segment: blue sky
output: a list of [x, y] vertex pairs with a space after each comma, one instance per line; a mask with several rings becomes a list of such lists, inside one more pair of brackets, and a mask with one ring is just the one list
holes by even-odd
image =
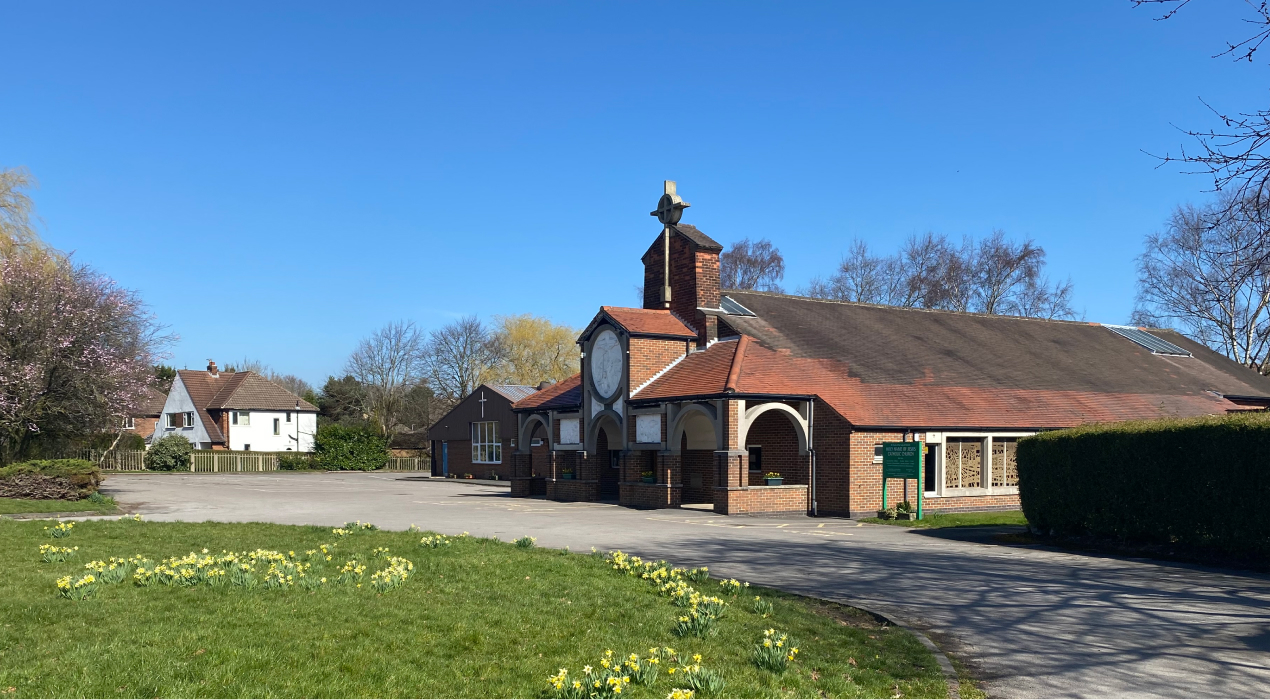
[[1199, 97], [1230, 112], [1262, 105], [1266, 67], [1209, 58], [1240, 30], [1241, 3], [1224, 0], [1187, 8], [1170, 22], [1151, 21], [1159, 11], [1118, 1], [1065, 3], [383, 3], [207, 4], [24, 3], [5, 8], [6, 79], [0, 83], [0, 166], [27, 165], [42, 183], [35, 195], [45, 239], [138, 291], [179, 338], [170, 360], [180, 367], [252, 357], [318, 384], [338, 370], [358, 339], [388, 321], [405, 318], [432, 329], [458, 316], [533, 313], [582, 327], [601, 304], [635, 305], [641, 254], [660, 230], [650, 212], [666, 179], [677, 179], [689, 221], [724, 243], [767, 236], [785, 253], [790, 290], [832, 270], [853, 237], [887, 253], [914, 232], [981, 236], [996, 228], [1035, 240], [1049, 252], [1049, 273], [1075, 283], [1075, 305], [1091, 321], [1124, 322], [1133, 308], [1135, 255], [1177, 204], [1207, 200], [1208, 180], [1158, 164], [1144, 152], [1173, 151], [1184, 139], [1173, 126], [1212, 126]]

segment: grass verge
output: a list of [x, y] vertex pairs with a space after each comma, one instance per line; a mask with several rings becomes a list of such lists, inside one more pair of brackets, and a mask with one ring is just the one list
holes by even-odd
[[[0, 520], [0, 691], [22, 697], [407, 697], [546, 697], [546, 679], [564, 666], [576, 674], [611, 649], [620, 657], [666, 646], [702, 657], [701, 666], [724, 674], [724, 697], [945, 697], [946, 687], [936, 661], [915, 637], [852, 608], [753, 587], [736, 594], [715, 580], [691, 584], [705, 595], [720, 596], [729, 603], [712, 636], [676, 638], [670, 632], [684, 608], [676, 607], [649, 582], [614, 571], [604, 558], [475, 538], [453, 538], [450, 546], [427, 550], [420, 545], [421, 533], [359, 532], [337, 538], [330, 528], [245, 524], [97, 521], [78, 523], [68, 538], [49, 540], [40, 523]], [[96, 596], [79, 602], [58, 597], [55, 579], [83, 575], [85, 562], [139, 554], [154, 560], [190, 553], [273, 549], [303, 558], [320, 544], [336, 545], [330, 563], [319, 555], [311, 573], [332, 581], [317, 589], [222, 586], [135, 586], [131, 581], [101, 586]], [[403, 586], [383, 594], [333, 581], [339, 567], [352, 558], [367, 563], [365, 582], [383, 564], [371, 554], [380, 546], [413, 562], [415, 569]], [[767, 628], [789, 633], [801, 652], [783, 675], [758, 669], [750, 656]], [[675, 679], [663, 671], [651, 685], [627, 685], [623, 696], [666, 697]], [[38, 550], [45, 543], [80, 548], [66, 563], [43, 563]], [[767, 617], [753, 611], [755, 594], [773, 604]]]
[[1022, 511], [994, 511], [992, 512], [977, 512], [924, 514], [924, 520], [884, 520], [877, 518], [863, 518], [860, 522], [918, 528], [936, 528], [982, 526], [997, 525], [1028, 525]]
[[0, 515], [17, 514], [42, 513], [92, 512], [106, 514], [118, 512], [118, 507], [112, 498], [105, 496], [99, 496], [95, 498], [78, 500], [35, 500], [4, 498], [0, 498]]

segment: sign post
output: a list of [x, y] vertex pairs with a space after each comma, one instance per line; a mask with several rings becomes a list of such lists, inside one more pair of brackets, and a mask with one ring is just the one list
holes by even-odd
[[922, 482], [924, 474], [924, 442], [882, 442], [883, 452], [882, 483], [882, 509], [887, 509], [887, 481], [892, 478], [913, 479], [918, 481], [917, 498], [917, 519], [921, 520], [923, 516], [922, 498], [924, 487]]

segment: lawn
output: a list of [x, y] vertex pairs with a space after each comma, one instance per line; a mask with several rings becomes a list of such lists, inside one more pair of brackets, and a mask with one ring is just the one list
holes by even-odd
[[0, 498], [0, 515], [36, 513], [51, 513], [92, 512], [110, 514], [118, 511], [116, 503], [109, 497], [100, 496], [94, 499], [70, 500], [35, 500], [4, 498]]
[[1021, 511], [995, 511], [990, 512], [941, 513], [937, 514], [926, 513], [923, 520], [884, 520], [877, 518], [863, 518], [860, 522], [920, 528], [937, 528], [1006, 525], [1027, 525], [1027, 521]]
[[[337, 537], [330, 528], [247, 524], [99, 521], [77, 523], [67, 538], [51, 539], [45, 523], [3, 520], [0, 533], [0, 697], [48, 696], [69, 697], [550, 697], [546, 679], [566, 667], [575, 678], [611, 649], [619, 657], [670, 646], [686, 658], [700, 653], [702, 667], [723, 674], [725, 697], [945, 697], [946, 687], [935, 660], [914, 636], [851, 608], [753, 587], [734, 594], [716, 580], [690, 583], [703, 594], [722, 597], [728, 604], [713, 637], [674, 637], [671, 630], [684, 612], [649, 582], [614, 570], [602, 555], [520, 547], [488, 539], [453, 537], [449, 546], [425, 549], [419, 542], [427, 533], [367, 531]], [[313, 563], [308, 575], [328, 578], [318, 588], [217, 585], [136, 585], [130, 580], [100, 587], [96, 596], [80, 602], [60, 597], [54, 581], [66, 575], [80, 578], [88, 561], [139, 555], [154, 560], [191, 553], [245, 552], [259, 548], [279, 550], [287, 561]], [[760, 669], [751, 661], [753, 650], [769, 627], [790, 634], [800, 652], [783, 675]], [[400, 587], [381, 594], [371, 589], [372, 573], [388, 565], [371, 553], [382, 546], [413, 563], [413, 572]], [[627, 685], [622, 696], [665, 698], [681, 677], [664, 672], [678, 661], [663, 658], [659, 675], [651, 685]], [[336, 583], [338, 569], [351, 558], [368, 564], [361, 585]], [[44, 563], [38, 550], [41, 544], [80, 548], [66, 563]], [[766, 618], [752, 608], [756, 594], [773, 605]], [[306, 553], [334, 543], [332, 561]]]

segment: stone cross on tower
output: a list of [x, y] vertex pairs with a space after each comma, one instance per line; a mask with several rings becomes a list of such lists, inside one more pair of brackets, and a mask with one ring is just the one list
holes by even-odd
[[670, 227], [679, 222], [682, 216], [683, 210], [691, 205], [680, 198], [676, 191], [676, 182], [667, 180], [664, 184], [664, 193], [660, 199], [656, 209], [649, 214], [656, 217], [663, 225], [663, 255], [664, 261], [662, 299], [664, 308], [669, 308], [671, 300], [670, 269]]

